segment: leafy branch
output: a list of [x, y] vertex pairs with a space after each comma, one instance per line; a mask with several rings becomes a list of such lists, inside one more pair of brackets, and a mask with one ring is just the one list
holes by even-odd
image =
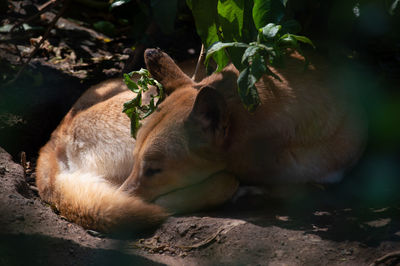
[[[253, 112], [260, 103], [258, 93], [255, 84], [264, 74], [270, 75], [279, 80], [281, 79], [269, 69], [268, 64], [275, 67], [282, 67], [284, 63], [283, 58], [288, 48], [295, 49], [301, 53], [299, 42], [305, 43], [314, 46], [310, 39], [306, 37], [288, 33], [283, 33], [283, 26], [270, 23], [258, 30], [257, 40], [248, 44], [239, 42], [228, 42], [230, 43], [217, 42], [210, 46], [206, 55], [206, 64], [214, 54], [228, 48], [240, 48], [239, 52], [231, 49], [230, 53], [243, 53], [241, 48], [245, 48], [240, 62], [231, 61], [240, 72], [237, 82], [238, 86], [238, 93], [243, 104], [248, 111]], [[229, 51], [224, 51], [229, 54]]]
[[[260, 104], [258, 92], [255, 86], [256, 82], [265, 74], [272, 76], [279, 80], [278, 76], [272, 72], [269, 66], [278, 67], [283, 66], [283, 58], [289, 47], [302, 53], [298, 43], [305, 43], [314, 47], [313, 43], [307, 37], [296, 35], [302, 27], [296, 21], [287, 18], [286, 9], [287, 0], [186, 0], [187, 5], [192, 11], [198, 33], [207, 52], [205, 61], [206, 65], [211, 58], [217, 63], [217, 71], [221, 71], [231, 61], [240, 72], [237, 82], [238, 86], [238, 94], [245, 108], [252, 113]], [[142, 78], [136, 84], [126, 74], [125, 81], [130, 89], [137, 94], [136, 98], [124, 104], [124, 111], [131, 119], [131, 129], [133, 137], [140, 126], [140, 121], [152, 113], [164, 97], [161, 85], [153, 79], [149, 78], [149, 73], [142, 69], [138, 72], [131, 72], [141, 74]], [[161, 91], [156, 105], [153, 97], [149, 106], [142, 105], [142, 93], [148, 90], [148, 84], [158, 86]], [[163, 1], [162, 10], [171, 7], [176, 10], [176, 0], [172, 1]], [[158, 21], [159, 26], [165, 24], [166, 21], [173, 22], [175, 11], [166, 17], [164, 22]], [[119, 0], [113, 2], [112, 6], [117, 6], [130, 1], [128, 0]], [[151, 0], [152, 8], [161, 7], [156, 4], [162, 1]]]
[[[150, 77], [150, 74], [148, 70], [142, 68], [138, 71], [133, 71], [128, 74], [124, 74], [124, 81], [128, 88], [129, 89], [136, 94], [136, 97], [129, 101], [123, 104], [123, 112], [130, 118], [131, 122], [131, 135], [135, 138], [137, 132], [141, 125], [140, 121], [147, 117], [155, 111], [158, 105], [162, 102], [165, 97], [163, 86], [155, 79]], [[150, 94], [150, 101], [148, 105], [144, 104], [142, 101], [144, 93], [145, 93], [150, 89], [149, 86], [156, 86], [158, 90], [158, 95]], [[136, 82], [134, 82], [131, 77], [135, 74], [138, 74], [142, 77]]]
[[217, 64], [217, 72], [222, 70], [231, 61], [240, 72], [238, 79], [238, 94], [245, 108], [252, 113], [260, 103], [258, 93], [254, 84], [265, 74], [278, 78], [270, 69], [269, 65], [275, 67], [283, 66], [283, 59], [288, 47], [301, 52], [299, 43], [307, 43], [314, 47], [311, 41], [303, 36], [295, 35], [302, 29], [298, 22], [290, 18], [286, 9], [288, 0], [185, 0], [192, 11], [197, 31], [207, 51], [205, 63], [207, 68], [207, 62], [212, 58]]

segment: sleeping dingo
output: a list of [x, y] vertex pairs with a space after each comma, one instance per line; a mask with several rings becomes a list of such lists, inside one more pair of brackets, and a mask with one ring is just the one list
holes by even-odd
[[265, 75], [256, 85], [262, 103], [253, 114], [244, 109], [237, 94], [238, 71], [231, 65], [197, 83], [188, 77], [167, 54], [158, 49], [149, 49], [144, 52], [146, 65], [152, 76], [163, 85], [168, 96], [155, 112], [145, 120], [137, 135], [136, 142], [130, 135], [130, 121], [122, 111], [122, 105], [134, 96], [118, 81], [108, 81], [90, 89], [80, 98], [53, 133], [49, 142], [41, 149], [37, 169], [37, 183], [41, 197], [46, 201], [54, 204], [65, 217], [85, 227], [106, 232], [131, 228], [136, 230], [160, 223], [171, 213], [189, 212], [217, 205], [229, 199], [237, 189], [239, 182], [260, 185], [307, 182], [332, 182], [340, 180], [341, 173], [359, 158], [365, 141], [365, 125], [357, 109], [346, 94], [339, 90], [330, 88], [323, 78], [326, 71], [322, 65], [309, 66], [304, 72], [304, 60], [296, 54], [289, 56], [283, 70], [273, 70], [282, 81]]

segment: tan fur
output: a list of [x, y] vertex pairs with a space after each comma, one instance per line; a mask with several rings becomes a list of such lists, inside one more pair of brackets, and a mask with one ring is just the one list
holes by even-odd
[[237, 70], [230, 66], [198, 83], [191, 80], [173, 61], [169, 56], [157, 49], [148, 49], [145, 53], [146, 65], [152, 75], [164, 85], [168, 96], [155, 113], [148, 117], [138, 133], [136, 141], [129, 134], [130, 120], [121, 112], [123, 103], [134, 96], [117, 80], [108, 81], [92, 88], [79, 99], [53, 134], [49, 142], [41, 149], [37, 169], [37, 183], [41, 197], [56, 206], [65, 217], [88, 228], [104, 231], [113, 231], [122, 228], [138, 229], [161, 222], [170, 213], [188, 212], [217, 205], [230, 198], [238, 187], [237, 177], [242, 183], [268, 184], [311, 181], [324, 182], [333, 181], [360, 156], [365, 138], [365, 125], [355, 106], [344, 93], [337, 89], [332, 89], [324, 78], [325, 67], [318, 62], [303, 72], [303, 59], [296, 54], [288, 59], [286, 68], [279, 71], [273, 70], [283, 81], [265, 76], [256, 84], [262, 104], [252, 115], [244, 109], [237, 95]]
[[40, 195], [45, 200], [53, 204], [67, 218], [85, 227], [105, 232], [109, 232], [127, 228], [139, 229], [159, 223], [167, 217], [167, 213], [156, 205], [144, 203], [141, 199], [118, 190], [118, 186], [122, 183], [131, 170], [133, 163], [132, 153], [135, 141], [130, 136], [129, 119], [122, 112], [122, 104], [132, 98], [133, 94], [124, 88], [122, 81], [118, 79], [105, 82], [88, 90], [75, 104], [59, 126], [53, 133], [50, 141], [41, 149], [37, 167], [37, 183]]
[[[130, 121], [122, 111], [123, 103], [133, 98], [133, 93], [127, 90], [121, 79], [114, 79], [99, 84], [90, 89], [80, 97], [53, 133], [48, 143], [40, 150], [36, 171], [37, 175], [36, 181], [41, 197], [59, 210], [61, 214], [70, 220], [85, 227], [105, 232], [113, 232], [121, 230], [140, 230], [160, 223], [170, 214], [217, 205], [231, 196], [238, 184], [231, 175], [225, 174], [219, 176], [201, 184], [197, 187], [191, 187], [176, 194], [173, 204], [167, 204], [160, 198], [161, 205], [165, 205], [169, 210], [163, 209], [157, 205], [145, 202], [140, 198], [124, 191], [119, 188], [129, 175], [134, 164], [133, 153], [135, 141], [130, 135]], [[204, 201], [199, 201], [205, 188], [217, 189], [231, 183], [228, 194], [221, 193]], [[196, 195], [192, 200], [185, 201], [186, 205], [179, 202], [179, 194], [184, 197]], [[185, 66], [190, 72], [193, 67], [185, 62]], [[142, 100], [147, 104], [150, 98], [146, 95]], [[189, 78], [185, 82], [193, 82]], [[153, 88], [149, 93], [155, 93]]]
[[[316, 63], [304, 71], [304, 59], [295, 53], [287, 59], [285, 68], [279, 71], [272, 69], [282, 81], [266, 75], [256, 84], [262, 103], [252, 115], [244, 109], [237, 94], [236, 81], [239, 73], [232, 65], [198, 83], [184, 82], [188, 78], [182, 75], [180, 84], [176, 81], [180, 73], [167, 55], [159, 50], [146, 50], [145, 59], [152, 75], [170, 88], [170, 95], [160, 106], [159, 111], [151, 117], [139, 132], [134, 155], [136, 161], [131, 174], [121, 187], [125, 190], [137, 194], [148, 200], [157, 201], [159, 196], [200, 182], [215, 172], [227, 172], [239, 178], [242, 183], [259, 184], [275, 184], [303, 182], [332, 182], [340, 180], [342, 173], [358, 159], [363, 149], [366, 136], [365, 122], [356, 105], [346, 93], [337, 88], [332, 88], [324, 75], [329, 70], [316, 58], [311, 61]], [[159, 169], [156, 174], [146, 177], [147, 169]]]

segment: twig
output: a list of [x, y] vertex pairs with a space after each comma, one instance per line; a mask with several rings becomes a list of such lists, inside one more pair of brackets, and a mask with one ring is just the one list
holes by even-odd
[[176, 246], [179, 248], [188, 251], [192, 249], [196, 249], [207, 245], [216, 239], [224, 229], [225, 228], [219, 228], [216, 233], [215, 233], [207, 238], [197, 243], [187, 246], [182, 245], [180, 246]]
[[14, 78], [11, 81], [7, 82], [5, 86], [7, 86], [11, 84], [16, 81], [29, 63], [36, 53], [37, 53], [41, 46], [47, 38], [50, 33], [50, 32], [55, 25], [59, 18], [60, 18], [67, 8], [71, 0], [64, 0], [64, 5], [50, 23], [44, 34], [39, 42], [35, 44], [35, 48], [34, 49], [30, 54], [26, 61], [21, 67]]
[[10, 30], [10, 32], [12, 32], [16, 29], [20, 27], [23, 23], [26, 23], [33, 20], [37, 17], [44, 13], [50, 9], [58, 5], [63, 1], [61, 0], [56, 0], [58, 1], [52, 0], [49, 1], [38, 8], [39, 10], [40, 11], [30, 17], [27, 18], [19, 22], [13, 26]]
[[43, 11], [45, 8], [46, 10], [50, 7], [48, 6], [52, 6], [55, 3], [59, 4], [62, 1], [60, 0], [49, 0], [49, 1], [38, 7], [39, 12], [40, 11]]
[[195, 71], [192, 77], [192, 80], [197, 81], [198, 81], [199, 77], [199, 69], [202, 64], [203, 66], [205, 55], [205, 51], [204, 51], [205, 49], [203, 44], [202, 44], [200, 53], [196, 66]]
[[[17, 23], [10, 29], [10, 33], [14, 32], [16, 29], [20, 28], [23, 23], [26, 23], [33, 20], [48, 10], [56, 6], [63, 1], [61, 0], [50, 0], [38, 8], [40, 10], [37, 13]], [[23, 62], [23, 57], [16, 44], [14, 44], [14, 48], [15, 48], [18, 54], [19, 58], [19, 62]]]
[[400, 250], [398, 251], [392, 252], [385, 255], [377, 259], [372, 263], [371, 262], [370, 266], [375, 266], [385, 262], [396, 257], [398, 261], [400, 258]]
[[17, 44], [14, 43], [13, 45], [15, 50], [17, 51], [18, 55], [18, 62], [22, 62], [23, 61], [23, 57], [19, 49], [18, 48]]

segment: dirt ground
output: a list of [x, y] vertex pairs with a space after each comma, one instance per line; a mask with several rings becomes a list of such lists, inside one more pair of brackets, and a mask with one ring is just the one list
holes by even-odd
[[[14, 162], [8, 153], [0, 148], [0, 265], [170, 265], [369, 265], [378, 258], [391, 252], [400, 250], [400, 208], [396, 206], [389, 206], [382, 208], [355, 207], [353, 201], [343, 205], [330, 202], [336, 191], [327, 191], [317, 187], [305, 188], [304, 194], [297, 189], [296, 195], [291, 197], [291, 201], [254, 195], [246, 196], [210, 212], [193, 214], [180, 217], [171, 217], [158, 229], [125, 239], [111, 238], [92, 231], [88, 231], [66, 220], [54, 212], [52, 208], [41, 200], [35, 192], [33, 169], [27, 169], [25, 174], [22, 166]], [[400, 261], [396, 257], [381, 265], [395, 265]]]
[[[0, 266], [17, 265], [240, 265], [369, 265], [381, 257], [400, 250], [400, 167], [398, 163], [399, 153], [393, 142], [378, 142], [373, 138], [360, 162], [340, 184], [325, 187], [318, 185], [305, 185], [286, 188], [281, 197], [273, 197], [267, 193], [248, 193], [216, 209], [205, 212], [170, 218], [159, 228], [123, 239], [102, 235], [96, 232], [86, 230], [64, 219], [38, 197], [34, 183], [34, 167], [38, 149], [46, 142], [51, 132], [79, 95], [92, 84], [119, 75], [130, 57], [129, 40], [124, 39], [105, 42], [105, 36], [75, 22], [62, 18], [57, 23], [45, 45], [34, 58], [18, 81], [7, 87], [0, 86], [0, 161]], [[31, 42], [41, 33], [34, 27], [22, 36], [0, 31], [0, 54], [1, 82], [8, 80], [15, 72], [15, 66], [21, 65], [19, 53], [26, 57], [32, 49]], [[44, 28], [55, 14], [47, 11], [35, 25]], [[400, 265], [400, 255], [387, 258], [379, 265]], [[22, 150], [26, 152], [29, 163], [24, 163], [25, 169], [19, 164]], [[371, 74], [362, 73], [361, 78], [365, 83], [371, 79]], [[5, 17], [1, 25], [16, 22]], [[9, 1], [15, 4], [29, 1]], [[350, 84], [353, 80], [343, 79]]]

